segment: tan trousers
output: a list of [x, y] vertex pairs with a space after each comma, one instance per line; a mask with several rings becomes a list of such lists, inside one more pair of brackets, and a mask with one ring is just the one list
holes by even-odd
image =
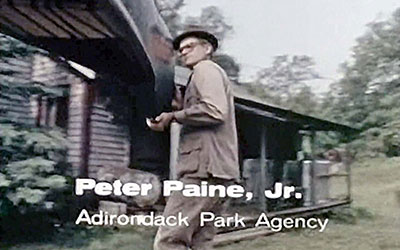
[[[179, 211], [184, 216], [188, 217], [188, 222], [189, 226], [184, 225], [178, 226], [161, 226], [158, 230], [154, 244], [154, 250], [186, 250], [190, 248], [193, 250], [213, 250], [212, 241], [216, 233], [216, 229], [212, 223], [207, 223], [202, 227], [200, 227], [200, 214], [203, 212], [213, 212], [216, 216], [222, 213], [222, 204], [226, 199], [215, 197], [184, 197], [181, 192], [174, 192], [168, 199], [163, 216], [178, 216]], [[184, 178], [180, 180], [186, 184], [200, 184], [201, 179], [186, 179]], [[213, 179], [207, 179], [209, 184], [216, 184], [225, 185], [221, 179]]]

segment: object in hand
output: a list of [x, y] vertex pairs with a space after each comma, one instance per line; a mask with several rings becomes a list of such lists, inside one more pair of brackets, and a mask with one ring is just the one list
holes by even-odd
[[150, 127], [152, 126], [152, 122], [154, 124], [156, 124], [160, 122], [158, 121], [154, 118], [146, 118], [146, 124]]

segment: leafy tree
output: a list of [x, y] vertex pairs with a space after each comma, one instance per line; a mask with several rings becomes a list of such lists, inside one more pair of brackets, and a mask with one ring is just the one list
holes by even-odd
[[216, 36], [222, 46], [223, 41], [233, 32], [233, 27], [227, 23], [224, 16], [219, 8], [215, 6], [208, 6], [210, 7], [203, 8], [199, 17], [190, 16], [186, 18], [183, 26], [185, 30], [197, 28], [200, 28], [209, 32]]
[[[218, 7], [214, 6], [210, 6], [202, 9], [200, 16], [196, 17], [194, 16], [190, 16], [186, 18], [184, 24], [183, 23], [184, 30], [198, 29], [205, 30], [211, 33], [216, 36], [219, 41], [219, 47], [222, 47], [224, 41], [233, 31], [233, 27], [227, 23], [225, 18], [221, 11]], [[213, 61], [220, 65], [227, 73], [232, 80], [237, 81], [239, 77], [240, 69], [239, 65], [234, 58], [227, 54], [221, 52], [220, 48], [213, 57]]]
[[364, 35], [357, 39], [357, 44], [354, 46], [352, 59], [348, 62], [342, 65], [342, 69], [344, 77], [339, 81], [333, 85], [336, 90], [336, 96], [333, 101], [333, 107], [328, 117], [329, 118], [348, 123], [361, 129], [362, 130], [361, 137], [353, 143], [354, 148], [358, 148], [358, 152], [371, 156], [383, 155], [392, 156], [396, 156], [400, 155], [400, 139], [399, 128], [400, 106], [400, 47], [399, 43], [400, 39], [400, 9], [395, 11], [390, 19], [381, 21], [374, 21], [368, 25], [368, 30]]
[[313, 68], [315, 63], [311, 57], [305, 55], [297, 56], [280, 55], [282, 56], [276, 56], [271, 66], [263, 69], [258, 72], [255, 82], [249, 87], [251, 92], [264, 99], [270, 103], [295, 110], [301, 112], [309, 113], [308, 108], [315, 107], [316, 100], [316, 96], [306, 84], [310, 80], [316, 79], [320, 77]]
[[155, 3], [160, 14], [168, 27], [172, 37], [174, 37], [183, 31], [196, 28], [206, 30], [212, 33], [217, 37], [219, 41], [223, 41], [232, 31], [233, 27], [227, 23], [221, 11], [218, 7], [214, 6], [210, 6], [202, 9], [200, 16], [188, 16], [183, 22], [179, 12], [184, 5], [185, 5], [184, 0], [155, 0]]
[[[219, 8], [214, 6], [210, 6], [202, 9], [201, 15], [197, 17], [191, 16], [187, 17], [184, 22], [181, 21], [181, 17], [179, 11], [184, 5], [184, 0], [176, 0], [172, 1], [164, 0], [157, 0], [156, 4], [160, 13], [168, 27], [172, 36], [174, 37], [185, 30], [198, 29], [206, 30], [216, 35], [220, 43], [232, 32], [233, 28], [232, 26], [226, 23], [225, 18]], [[228, 75], [232, 80], [237, 81], [239, 77], [240, 67], [233, 57], [219, 52], [214, 56], [213, 60], [223, 68], [225, 69]]]
[[302, 86], [300, 90], [296, 93], [287, 101], [286, 106], [288, 108], [293, 111], [304, 114], [309, 115], [314, 115], [321, 116], [318, 114], [316, 114], [317, 109], [320, 104], [319, 99], [313, 91], [312, 91], [310, 86], [306, 85]]
[[235, 82], [237, 82], [239, 77], [240, 71], [240, 66], [233, 57], [223, 53], [218, 53], [211, 59], [219, 65], [226, 71], [229, 78]]
[[172, 36], [173, 37], [177, 36], [182, 29], [182, 24], [181, 17], [179, 13], [179, 11], [184, 5], [184, 0], [156, 0], [155, 2], [160, 14], [168, 27], [170, 32]]

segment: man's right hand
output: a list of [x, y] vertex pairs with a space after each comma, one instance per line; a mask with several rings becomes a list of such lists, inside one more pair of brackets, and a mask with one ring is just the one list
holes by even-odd
[[158, 116], [155, 118], [155, 122], [151, 122], [148, 124], [151, 130], [152, 129], [154, 131], [161, 132], [165, 130], [170, 124], [171, 122], [174, 118], [174, 113], [172, 112], [165, 112], [163, 113], [162, 113]]

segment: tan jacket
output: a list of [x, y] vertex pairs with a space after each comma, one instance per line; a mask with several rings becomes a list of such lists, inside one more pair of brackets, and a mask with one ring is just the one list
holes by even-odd
[[223, 69], [213, 62], [209, 60], [203, 60], [194, 67], [191, 79], [187, 86], [183, 102], [183, 109], [175, 113], [176, 120], [183, 125], [182, 126], [180, 141], [178, 162], [176, 168], [178, 179], [183, 176], [187, 177], [206, 178], [211, 176], [230, 180], [239, 178], [238, 147], [233, 94], [228, 77]]

